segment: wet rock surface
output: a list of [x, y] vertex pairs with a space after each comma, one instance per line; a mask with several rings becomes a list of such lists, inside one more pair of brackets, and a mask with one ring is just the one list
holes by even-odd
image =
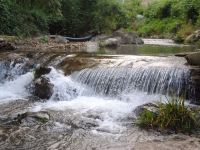
[[37, 96], [42, 99], [49, 99], [53, 94], [53, 87], [54, 87], [52, 83], [50, 83], [50, 80], [46, 77], [41, 77], [37, 79], [34, 81], [34, 95]]
[[190, 75], [191, 81], [190, 79], [191, 85], [192, 85], [190, 90], [191, 90], [193, 94], [192, 93], [191, 97], [187, 97], [195, 104], [200, 104], [200, 68], [198, 67], [191, 69], [191, 73]]
[[48, 122], [50, 118], [49, 114], [47, 112], [43, 111], [40, 111], [42, 112], [28, 112], [20, 114], [16, 115], [18, 116], [13, 116], [6, 118], [0, 118], [0, 124], [6, 126], [6, 125], [9, 126], [17, 126], [19, 125], [29, 127], [34, 126], [40, 124], [44, 124]]
[[186, 58], [188, 63], [191, 65], [195, 65], [200, 66], [200, 52], [195, 52], [197, 53], [192, 53], [185, 56], [185, 58]]
[[[102, 100], [93, 102], [95, 99], [94, 96], [91, 102], [90, 97], [85, 98], [88, 105], [84, 105], [81, 100], [77, 99], [76, 88], [73, 89], [70, 84], [70, 88], [75, 95], [72, 101], [75, 99], [73, 103], [64, 102], [66, 109], [62, 109], [64, 105], [59, 105], [56, 110], [52, 110], [53, 105], [61, 103], [61, 101], [55, 101], [58, 103], [52, 103], [52, 101], [43, 101], [38, 97], [38, 101], [32, 96], [26, 98], [26, 100], [18, 100], [3, 104], [0, 103], [0, 149], [21, 149], [19, 150], [36, 149], [45, 150], [66, 149], [75, 150], [80, 149], [99, 150], [116, 149], [123, 150], [153, 148], [151, 149], [162, 148], [184, 149], [183, 150], [199, 148], [198, 139], [193, 136], [186, 136], [183, 138], [179, 138], [179, 144], [186, 142], [188, 146], [181, 147], [171, 135], [161, 135], [160, 133], [152, 132], [142, 131], [133, 125], [133, 121], [134, 117], [132, 112], [128, 117], [121, 116], [115, 120], [117, 121], [110, 125], [109, 119], [111, 119], [117, 115], [121, 114], [121, 110], [130, 100], [127, 99], [119, 108], [119, 112], [112, 112], [116, 109], [109, 109], [117, 107], [115, 103], [119, 103], [124, 100], [117, 100], [111, 103], [106, 99], [106, 105], [101, 104]], [[157, 58], [152, 57], [148, 58], [140, 57], [133, 59], [129, 57], [119, 57], [88, 55], [69, 55], [65, 53], [57, 53], [33, 52], [29, 60], [33, 60], [38, 63], [45, 64], [44, 66], [52, 66], [64, 70], [67, 76], [73, 72], [81, 70], [85, 68], [100, 67], [120, 67], [130, 68], [138, 64], [138, 66], [158, 65], [158, 61], [160, 66], [170, 67], [174, 60], [174, 58]], [[38, 90], [42, 96], [49, 98], [52, 93], [52, 85], [50, 82], [49, 78], [45, 78], [50, 70], [48, 69], [44, 69], [37, 78], [39, 83]], [[179, 67], [187, 68], [187, 66], [182, 66], [186, 61], [180, 58], [177, 62], [182, 65], [178, 66]], [[138, 110], [139, 115], [143, 111], [143, 107]], [[117, 84], [123, 77], [118, 76]], [[66, 92], [62, 89], [61, 93], [68, 93], [68, 86]], [[30, 52], [24, 53], [20, 56], [25, 56]], [[151, 103], [144, 107], [150, 106], [155, 107]], [[46, 96], [43, 92], [48, 88]], [[122, 128], [116, 128], [117, 125], [121, 125]], [[16, 124], [12, 120], [20, 122]], [[11, 57], [19, 57], [14, 55]], [[104, 80], [101, 85], [106, 82]], [[102, 107], [106, 107], [102, 111]], [[101, 76], [104, 76], [103, 71]], [[176, 145], [173, 148], [172, 145]], [[102, 122], [104, 123], [102, 127]]]
[[[137, 150], [150, 149], [162, 149], [166, 150], [170, 149], [177, 150], [199, 149], [200, 145], [199, 139], [198, 137], [179, 134], [177, 135], [162, 135], [158, 132], [153, 132], [141, 131], [139, 130], [131, 124], [129, 126], [127, 123], [127, 130], [121, 133], [112, 133], [101, 131], [96, 132], [91, 130], [95, 128], [99, 124], [94, 122], [96, 117], [92, 116], [87, 116], [91, 118], [82, 118], [78, 115], [71, 116], [70, 113], [74, 112], [69, 110], [65, 111], [59, 111], [45, 110], [47, 111], [32, 112], [28, 111], [17, 116], [18, 120], [20, 120], [19, 124], [6, 125], [0, 122], [0, 149], [17, 149], [24, 150], [28, 149], [32, 150], [39, 149], [41, 150], [50, 149], [50, 150], [61, 149], [77, 150], [78, 149], [83, 150], [87, 149], [92, 150], [94, 149], [99, 150], [110, 150], [114, 149], [119, 150], [128, 150], [133, 149]], [[15, 112], [19, 111], [20, 101], [20, 99], [17, 103], [3, 104], [5, 106], [13, 108], [9, 114], [16, 116]], [[5, 110], [3, 109], [7, 107], [1, 107], [0, 114], [4, 114]], [[46, 122], [40, 121], [42, 120], [37, 118], [45, 118]], [[35, 104], [30, 101], [29, 102], [30, 106]], [[4, 119], [9, 116], [4, 115]], [[25, 107], [23, 111], [26, 111]]]

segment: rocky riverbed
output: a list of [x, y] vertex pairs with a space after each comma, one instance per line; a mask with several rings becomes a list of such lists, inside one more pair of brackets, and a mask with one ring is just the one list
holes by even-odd
[[[134, 123], [136, 116], [134, 111], [138, 106], [156, 101], [165, 100], [165, 95], [170, 96], [171, 90], [176, 91], [177, 96], [187, 89], [188, 95], [194, 94], [199, 90], [191, 88], [191, 70], [193, 70], [193, 75], [197, 77], [199, 68], [194, 66], [188, 66], [185, 58], [172, 56], [167, 56], [163, 57], [155, 56], [116, 55], [93, 53], [88, 53], [84, 48], [80, 52], [62, 48], [60, 50], [56, 48], [51, 50], [42, 48], [43, 44], [36, 45], [36, 50], [32, 46], [26, 49], [25, 45], [16, 44], [18, 49], [17, 51], [0, 53], [0, 68], [1, 66], [0, 78], [0, 149], [75, 149], [118, 149], [124, 150], [161, 149], [166, 150], [175, 149], [179, 150], [198, 149], [200, 148], [199, 132], [189, 135], [170, 133], [162, 133], [150, 130], [150, 131], [140, 130]], [[38, 72], [36, 68], [42, 68], [40, 66], [44, 68]], [[188, 96], [188, 102], [193, 100]], [[50, 94], [43, 97], [45, 93]], [[36, 87], [41, 90], [37, 90]]]

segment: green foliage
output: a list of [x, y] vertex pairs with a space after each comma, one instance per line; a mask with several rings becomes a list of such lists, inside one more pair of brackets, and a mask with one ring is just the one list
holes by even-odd
[[169, 0], [162, 0], [160, 1], [156, 1], [153, 3], [148, 7], [147, 8], [144, 13], [144, 15], [148, 18], [154, 18], [161, 19], [166, 18], [170, 16], [171, 6], [172, 5]]
[[199, 128], [199, 126], [196, 119], [196, 116], [195, 116], [197, 112], [194, 111], [185, 106], [184, 101], [183, 99], [174, 98], [164, 104], [162, 103], [161, 102], [158, 106], [158, 110], [156, 112], [152, 112], [148, 110], [144, 111], [140, 117], [139, 116], [137, 124], [141, 127], [144, 128], [157, 128], [166, 130], [167, 129], [178, 132], [189, 132], [193, 131], [198, 128]]
[[178, 31], [175, 37], [175, 41], [178, 43], [180, 43], [184, 42], [185, 37], [189, 36], [190, 35], [194, 32], [195, 28], [192, 24], [183, 24], [179, 30]]
[[158, 35], [163, 35], [164, 33], [164, 36], [169, 38], [170, 34], [174, 34], [178, 31], [180, 26], [182, 23], [182, 21], [177, 19], [167, 18], [165, 19], [161, 19], [163, 20], [158, 19], [150, 20], [140, 23], [138, 23], [139, 28], [138, 29], [138, 33], [142, 36], [147, 37], [145, 36]]
[[145, 17], [145, 18], [142, 22], [138, 21], [136, 24], [136, 28], [142, 36], [150, 36], [155, 35], [167, 37], [169, 38], [171, 36], [175, 37], [179, 41], [183, 41], [183, 39], [187, 36], [189, 32], [193, 32], [195, 29], [200, 27], [200, 1], [198, 0], [159, 0], [155, 1], [146, 8], [143, 9], [143, 13]]
[[155, 115], [157, 115], [155, 113], [145, 109], [144, 111], [138, 119], [137, 124], [139, 127], [144, 128], [154, 128]]
[[60, 0], [54, 0], [56, 2], [54, 3], [53, 4], [53, 0], [45, 2], [43, 1], [18, 0], [0, 0], [0, 34], [12, 35], [27, 36], [36, 35], [40, 33], [48, 32], [48, 20], [59, 14], [59, 5]]
[[127, 13], [126, 11], [120, 3], [116, 2], [116, 0], [86, 0], [88, 1], [82, 0], [63, 0], [62, 3], [62, 11], [63, 17], [55, 21], [55, 20], [51, 22], [50, 27], [50, 32], [54, 34], [61, 34], [74, 36], [78, 36], [82, 35], [87, 34], [90, 32], [97, 33], [101, 33], [110, 32], [114, 30], [118, 29], [127, 25], [128, 19]]

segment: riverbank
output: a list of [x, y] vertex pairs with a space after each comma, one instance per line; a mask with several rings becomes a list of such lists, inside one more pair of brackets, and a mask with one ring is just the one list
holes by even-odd
[[[152, 130], [148, 131], [142, 130], [134, 125], [135, 117], [134, 111], [136, 107], [154, 101], [165, 100], [165, 94], [167, 95], [174, 92], [178, 95], [187, 90], [188, 100], [190, 101], [194, 95], [191, 83], [191, 72], [195, 67], [188, 66], [186, 59], [179, 57], [175, 57], [173, 52], [162, 56], [153, 54], [150, 56], [145, 53], [141, 54], [126, 53], [123, 46], [119, 55], [114, 49], [100, 53], [100, 51], [83, 51], [79, 52], [73, 51], [69, 53], [68, 49], [50, 49], [41, 47], [49, 44], [39, 42], [37, 46], [33, 44], [23, 51], [18, 50], [12, 51], [5, 51], [0, 54], [0, 65], [1, 69], [0, 78], [0, 144], [2, 149], [98, 149], [123, 149], [164, 148], [168, 149], [172, 148], [169, 144], [175, 144], [174, 149], [188, 148], [199, 149], [199, 133], [191, 135], [161, 133]], [[38, 87], [47, 87], [43, 90], [43, 93], [47, 92], [49, 98], [45, 99], [40, 98], [34, 93], [36, 83]], [[36, 77], [35, 70], [40, 65], [49, 67], [51, 71], [46, 73], [42, 76]], [[132, 48], [138, 45], [128, 45], [132, 46], [129, 51], [136, 51]], [[184, 147], [179, 145], [184, 143], [188, 145]], [[160, 51], [164, 47], [159, 47]]]

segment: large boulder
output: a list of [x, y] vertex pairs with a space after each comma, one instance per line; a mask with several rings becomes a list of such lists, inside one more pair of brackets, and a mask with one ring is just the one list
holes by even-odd
[[119, 30], [120, 31], [116, 31], [113, 33], [113, 37], [120, 37], [121, 39], [121, 44], [144, 44], [143, 40], [139, 37], [137, 33], [133, 32], [130, 32], [126, 33]]
[[16, 49], [12, 44], [8, 42], [1, 38], [0, 39], [0, 51], [14, 50]]
[[34, 81], [34, 89], [35, 87], [34, 91], [34, 95], [42, 99], [48, 99], [52, 96], [54, 91], [53, 88], [54, 86], [47, 77], [43, 76], [39, 78]]
[[193, 65], [195, 65], [200, 66], [200, 52], [195, 52], [197, 53], [192, 53], [185, 56], [186, 60], [187, 60], [188, 64]]
[[103, 35], [98, 35], [93, 37], [91, 40], [92, 41], [96, 42], [100, 42], [104, 41], [109, 38], [110, 38], [112, 37], [107, 35], [101, 34]]
[[119, 38], [109, 38], [107, 39], [103, 42], [100, 43], [100, 47], [107, 47], [114, 48], [119, 46], [121, 41], [121, 39]]
[[121, 45], [119, 44], [144, 44], [144, 41], [139, 37], [137, 33], [133, 32], [129, 32], [127, 33], [120, 30], [117, 31], [116, 31], [111, 35], [110, 36], [106, 35], [100, 35], [93, 38], [92, 41], [98, 42], [100, 43], [100, 47], [113, 47], [111, 48], [116, 47]]

